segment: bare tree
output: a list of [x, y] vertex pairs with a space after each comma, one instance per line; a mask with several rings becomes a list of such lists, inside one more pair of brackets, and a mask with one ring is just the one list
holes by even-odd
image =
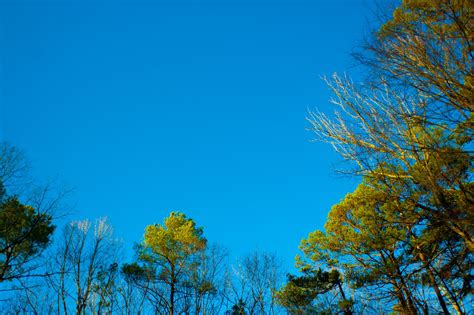
[[[51, 266], [54, 275], [50, 277], [50, 284], [56, 293], [57, 311], [61, 310], [66, 314], [74, 312], [79, 315], [87, 312], [112, 313], [115, 299], [112, 295], [111, 285], [116, 272], [117, 256], [120, 243], [113, 236], [112, 228], [105, 218], [101, 218], [92, 223], [88, 220], [70, 222], [64, 229], [62, 237], [58, 245], [56, 257]], [[104, 286], [102, 291], [96, 286]], [[71, 303], [75, 305], [73, 312]]]
[[232, 267], [232, 270], [228, 277], [227, 284], [227, 299], [235, 309], [238, 308], [237, 312], [244, 309], [250, 314], [278, 314], [276, 299], [276, 293], [284, 277], [281, 268], [281, 264], [275, 254], [257, 251], [244, 257], [237, 265]]
[[189, 301], [188, 301], [194, 314], [216, 314], [221, 313], [224, 301], [225, 279], [225, 272], [227, 265], [228, 254], [226, 249], [217, 245], [211, 245], [196, 257], [195, 267], [189, 270], [190, 288], [191, 292]]
[[151, 284], [151, 280], [146, 270], [134, 262], [133, 264], [125, 264], [121, 267], [120, 274], [120, 280], [117, 286], [117, 293], [119, 297], [119, 303], [121, 306], [119, 313], [127, 315], [140, 314], [144, 311], [146, 305], [148, 290]]

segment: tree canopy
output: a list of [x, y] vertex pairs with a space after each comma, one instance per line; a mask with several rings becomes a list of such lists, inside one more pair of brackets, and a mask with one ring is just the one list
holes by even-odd
[[[427, 312], [432, 309], [463, 314], [462, 304], [472, 281], [472, 257], [474, 249], [474, 205], [472, 144], [473, 140], [473, 68], [472, 34], [474, 30], [472, 20], [474, 8], [472, 1], [446, 0], [442, 1], [404, 0], [372, 35], [355, 57], [368, 69], [368, 76], [362, 84], [356, 84], [348, 78], [336, 75], [326, 81], [334, 94], [333, 103], [340, 109], [331, 116], [320, 112], [311, 112], [308, 120], [318, 139], [328, 142], [351, 165], [345, 172], [361, 178], [360, 186], [331, 209], [324, 230], [312, 232], [300, 243], [304, 256], [297, 259], [297, 264], [303, 273], [320, 266], [341, 270], [347, 286], [361, 294], [362, 300], [381, 299], [394, 302], [393, 309], [403, 313]], [[436, 307], [429, 299], [430, 294], [438, 302]]]

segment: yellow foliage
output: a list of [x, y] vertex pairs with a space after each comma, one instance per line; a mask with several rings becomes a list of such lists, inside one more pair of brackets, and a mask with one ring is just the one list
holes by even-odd
[[202, 229], [196, 227], [195, 222], [191, 219], [187, 218], [183, 213], [177, 212], [173, 212], [165, 219], [163, 224], [156, 224], [147, 226], [145, 231], [143, 244], [145, 248], [149, 248], [156, 255], [166, 258], [170, 263], [175, 264], [179, 259], [184, 259], [188, 256], [205, 249], [207, 241], [203, 236]]

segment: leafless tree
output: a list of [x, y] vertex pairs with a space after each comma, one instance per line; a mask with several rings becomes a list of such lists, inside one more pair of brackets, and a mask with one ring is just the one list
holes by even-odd
[[[101, 218], [92, 223], [88, 220], [74, 221], [66, 225], [57, 248], [56, 256], [51, 265], [53, 275], [50, 278], [50, 284], [56, 293], [57, 312], [83, 314], [87, 312], [112, 313], [115, 299], [111, 294], [116, 294], [109, 290], [115, 273], [118, 260], [118, 254], [120, 242], [113, 238], [112, 228], [105, 218]], [[107, 286], [106, 291], [101, 291], [96, 288], [97, 285]], [[72, 304], [76, 305], [72, 312]]]
[[226, 249], [218, 245], [211, 245], [196, 257], [196, 261], [195, 268], [189, 269], [190, 288], [191, 292], [188, 303], [194, 314], [216, 314], [220, 313], [224, 302], [225, 278], [225, 271], [227, 267], [228, 254]]
[[278, 314], [275, 294], [284, 278], [280, 263], [276, 255], [269, 253], [256, 251], [246, 256], [236, 265], [232, 266], [228, 276], [227, 285], [227, 299], [231, 306], [240, 305], [250, 314]]

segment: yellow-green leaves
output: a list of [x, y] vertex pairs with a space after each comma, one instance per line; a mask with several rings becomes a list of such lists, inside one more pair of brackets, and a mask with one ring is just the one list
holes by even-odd
[[170, 315], [181, 313], [176, 302], [189, 294], [189, 289], [198, 285], [193, 282], [192, 276], [194, 272], [200, 266], [199, 254], [204, 253], [208, 242], [204, 237], [202, 228], [198, 228], [193, 220], [178, 212], [172, 212], [162, 223], [146, 226], [143, 243], [136, 247], [139, 260], [143, 265], [127, 265], [131, 278], [135, 277], [154, 293], [153, 304], [164, 307]]
[[300, 247], [305, 257], [298, 257], [296, 264], [303, 273], [316, 268], [335, 268], [345, 271], [345, 282], [351, 284], [355, 288], [363, 287], [368, 288], [372, 286], [378, 289], [382, 287], [395, 296], [406, 281], [406, 275], [399, 270], [407, 270], [411, 264], [408, 241], [416, 222], [415, 208], [411, 202], [406, 202], [398, 198], [393, 198], [394, 194], [402, 194], [401, 187], [395, 181], [391, 191], [387, 191], [386, 186], [380, 186], [372, 180], [366, 179], [359, 185], [355, 191], [347, 195], [340, 203], [333, 206], [328, 216], [324, 231], [315, 231], [309, 234], [307, 239], [302, 240]]
[[[408, 203], [402, 203], [398, 200], [391, 198], [391, 195], [381, 190], [377, 190], [365, 184], [361, 184], [354, 192], [347, 195], [340, 203], [333, 206], [328, 216], [324, 231], [315, 231], [309, 234], [307, 239], [302, 240], [300, 248], [308, 259], [313, 263], [335, 266], [338, 262], [338, 257], [363, 255], [382, 250], [394, 250], [401, 241], [405, 239], [405, 235], [412, 225], [409, 219], [415, 209]], [[301, 258], [296, 262], [300, 268], [304, 266]]]
[[31, 259], [45, 248], [49, 243], [55, 227], [52, 223], [52, 217], [45, 213], [41, 213], [32, 207], [21, 203], [16, 197], [0, 199], [0, 282], [21, 277], [24, 272], [23, 268]]
[[202, 235], [203, 233], [201, 228], [197, 228], [194, 221], [188, 218], [183, 213], [173, 212], [165, 219], [163, 224], [150, 225], [146, 228], [143, 243], [144, 247], [148, 248], [155, 254], [164, 257], [174, 263], [181, 259], [185, 259], [186, 257], [206, 248], [206, 240]]

